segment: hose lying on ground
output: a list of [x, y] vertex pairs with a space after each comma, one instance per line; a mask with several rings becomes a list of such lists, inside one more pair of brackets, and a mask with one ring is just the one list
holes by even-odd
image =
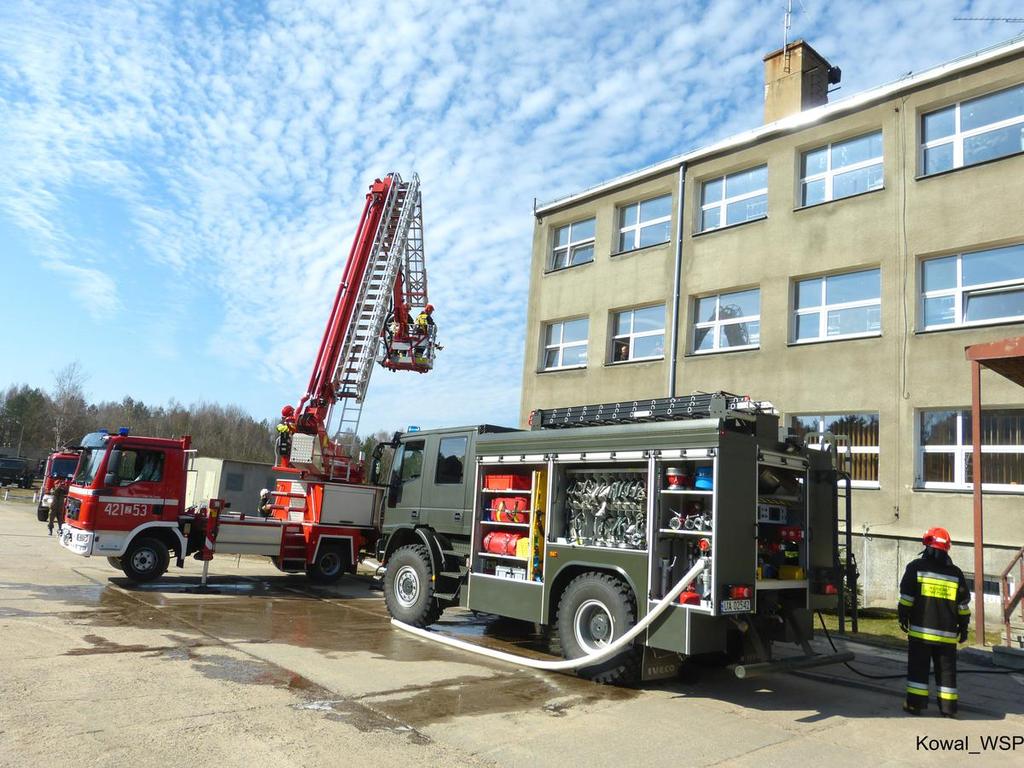
[[420, 637], [491, 658], [540, 670], [551, 671], [570, 671], [600, 663], [617, 654], [627, 646], [667, 609], [707, 566], [702, 557], [665, 596], [641, 620], [622, 636], [603, 649], [579, 658], [554, 661], [528, 658], [505, 652], [483, 647], [460, 639], [412, 626], [393, 618], [391, 623], [397, 627]]
[[[879, 680], [894, 679], [898, 679], [906, 677], [905, 673], [889, 675], [874, 675], [860, 671], [847, 662], [843, 665], [856, 674], [866, 678]], [[1023, 674], [1022, 670], [1007, 669], [989, 670], [973, 670], [957, 669], [957, 674]], [[824, 621], [821, 611], [816, 611], [818, 617], [827, 639], [833, 651], [839, 653], [835, 645]]]

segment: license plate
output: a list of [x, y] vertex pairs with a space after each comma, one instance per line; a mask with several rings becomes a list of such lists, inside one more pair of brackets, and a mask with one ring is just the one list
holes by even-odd
[[733, 600], [725, 600], [721, 601], [720, 608], [720, 613], [743, 613], [751, 611], [751, 599], [735, 599]]

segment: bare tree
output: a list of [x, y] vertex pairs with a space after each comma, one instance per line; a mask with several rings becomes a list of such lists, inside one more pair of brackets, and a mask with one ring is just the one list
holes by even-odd
[[83, 435], [88, 428], [88, 409], [84, 392], [84, 385], [88, 378], [77, 360], [68, 364], [55, 373], [52, 401], [53, 413], [52, 419], [54, 436], [53, 448], [57, 449], [66, 444], [75, 441]]

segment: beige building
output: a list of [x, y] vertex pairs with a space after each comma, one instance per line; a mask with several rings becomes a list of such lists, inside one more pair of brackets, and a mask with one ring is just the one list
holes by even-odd
[[[953, 558], [971, 572], [972, 506], [970, 487], [970, 368], [963, 354], [966, 345], [1024, 334], [1024, 41], [1017, 40], [827, 105], [827, 90], [840, 74], [803, 41], [765, 57], [765, 125], [536, 209], [522, 398], [522, 422], [533, 409], [723, 390], [771, 401], [792, 428], [848, 434], [853, 446], [855, 546], [868, 602], [893, 602], [899, 577], [928, 526], [945, 525], [957, 544]], [[985, 373], [986, 574], [996, 578], [1024, 540], [1024, 391]]]

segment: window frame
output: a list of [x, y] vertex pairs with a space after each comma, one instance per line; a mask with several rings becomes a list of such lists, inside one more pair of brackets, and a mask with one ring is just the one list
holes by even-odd
[[[760, 285], [743, 288], [732, 289], [701, 295], [694, 295], [691, 299], [691, 304], [693, 320], [690, 338], [690, 349], [692, 355], [705, 355], [756, 349], [760, 349], [760, 332], [761, 306]], [[746, 315], [724, 321], [719, 317], [721, 308], [721, 297], [733, 294], [749, 292], [755, 289], [758, 293], [758, 315]], [[747, 323], [757, 321], [759, 328], [757, 344], [720, 347], [720, 331], [723, 326]], [[716, 297], [716, 319], [712, 321], [698, 321], [697, 308], [700, 301], [712, 297]], [[712, 349], [698, 350], [697, 345], [697, 331], [704, 328], [714, 328], [713, 345]]]
[[[1024, 314], [990, 319], [970, 321], [963, 320], [967, 303], [964, 298], [974, 294], [982, 295], [1002, 293], [1015, 288], [1024, 290], [1024, 278], [1020, 278], [977, 284], [965, 287], [963, 283], [963, 257], [1023, 245], [1018, 243], [1006, 246], [927, 257], [919, 260], [918, 269], [918, 330], [922, 332], [932, 332], [1019, 322], [1024, 322]], [[956, 285], [952, 288], [946, 288], [926, 291], [924, 283], [925, 263], [951, 257], [956, 259]], [[950, 323], [928, 325], [926, 321], [925, 304], [927, 299], [939, 298], [952, 295], [954, 300], [954, 321]]]
[[[1024, 112], [1014, 118], [1009, 118], [965, 131], [961, 130], [962, 104], [1020, 88], [1024, 85], [1020, 83], [1014, 85], [979, 94], [936, 108], [920, 112], [918, 122], [918, 178], [926, 178], [1015, 156], [1024, 153], [1024, 149], [1011, 153], [965, 165], [963, 161], [964, 155], [964, 140], [1020, 124], [1024, 134]], [[926, 142], [924, 138], [924, 121], [926, 117], [946, 110], [952, 107], [954, 111], [954, 128], [952, 134]], [[930, 173], [926, 171], [925, 157], [926, 151], [946, 144], [953, 144], [953, 160], [952, 167]]]
[[[559, 355], [559, 360], [563, 360], [565, 348], [582, 346], [586, 352], [585, 357], [589, 357], [589, 316], [584, 315], [556, 320], [541, 323], [540, 363], [539, 372], [572, 370], [585, 369], [589, 363], [566, 365], [562, 365], [547, 367], [546, 363], [548, 350], [556, 348], [560, 350]], [[583, 341], [564, 342], [564, 323], [582, 320], [586, 321], [586, 336]], [[560, 341], [555, 344], [546, 344], [548, 328], [555, 325], [563, 326], [559, 334]]]
[[[439, 437], [435, 462], [434, 485], [460, 485], [465, 481], [466, 459], [468, 447], [468, 438], [464, 435], [448, 435]], [[442, 479], [442, 473], [443, 461], [455, 455], [459, 458], [459, 473], [457, 479]], [[443, 454], [445, 443], [462, 443], [460, 452], [447, 455]]]
[[[971, 419], [971, 407], [951, 407], [919, 408], [914, 410], [915, 472], [913, 490], [935, 490], [942, 491], [973, 492], [973, 484], [966, 481], [966, 459], [974, 453], [972, 443], [963, 444], [964, 430], [964, 421]], [[951, 411], [957, 413], [957, 445], [945, 444], [926, 446], [922, 444], [921, 417], [923, 413], [943, 413]], [[924, 457], [925, 453], [954, 454], [954, 481], [950, 483], [938, 481], [924, 481]], [[1020, 495], [1024, 494], [1024, 484], [982, 483], [982, 491]], [[980, 451], [984, 454], [1024, 454], [1024, 444], [987, 446], [982, 443]], [[1000, 406], [995, 410], [1024, 410], [1014, 406]]]
[[[623, 254], [644, 248], [656, 247], [671, 242], [672, 236], [671, 222], [674, 209], [672, 192], [669, 192], [617, 205], [615, 211], [615, 219], [617, 226], [615, 255]], [[669, 213], [665, 216], [658, 217], [647, 221], [641, 219], [642, 205], [663, 198], [667, 198], [669, 202]], [[667, 236], [665, 240], [645, 245], [640, 245], [640, 233], [643, 228], [665, 223], [669, 224]], [[626, 226], [622, 226], [622, 215], [625, 209], [637, 205], [637, 224]], [[628, 248], [620, 248], [622, 236], [630, 231], [633, 233], [633, 246]]]
[[[610, 311], [609, 344], [607, 365], [620, 365], [636, 362], [665, 360], [664, 348], [666, 327], [665, 313], [666, 303], [653, 304], [641, 305]], [[635, 340], [660, 335], [662, 339], [662, 354], [642, 357], [630, 357], [624, 360], [615, 360], [614, 357], [616, 340], [629, 339], [629, 349], [632, 353]], [[633, 330], [635, 321], [633, 314], [636, 310], [650, 309], [660, 307], [662, 311], [662, 324], [660, 330], [656, 330], [636, 332]], [[614, 331], [617, 316], [626, 313], [630, 313], [630, 332], [616, 335]]]
[[[881, 296], [882, 291], [881, 278], [881, 267], [877, 266], [806, 276], [796, 277], [791, 279], [790, 322], [789, 344], [794, 345], [813, 344], [852, 339], [882, 337]], [[865, 299], [827, 304], [827, 278], [878, 271], [879, 279], [879, 295], [877, 300]], [[877, 306], [879, 310], [879, 330], [827, 336], [828, 311]], [[821, 303], [816, 306], [803, 309], [797, 307], [800, 283], [814, 280], [821, 280]], [[819, 313], [819, 335], [810, 339], [798, 339], [798, 317]]]
[[[700, 182], [696, 210], [697, 221], [695, 223], [694, 234], [703, 234], [762, 220], [768, 218], [767, 205], [768, 186], [767, 181], [767, 161], [760, 164], [715, 177], [705, 179]], [[727, 181], [729, 177], [755, 170], [765, 168], [766, 182], [763, 188], [731, 197], [727, 197]], [[765, 195], [765, 213], [760, 216], [731, 224], [726, 223], [726, 215], [729, 204], [743, 201], [761, 195]], [[703, 203], [704, 191], [706, 186], [717, 181], [722, 181], [722, 197], [716, 203]], [[714, 208], [718, 208], [720, 212], [719, 217], [720, 225], [706, 228], [703, 225], [704, 213]]]
[[[818, 422], [818, 434], [824, 434], [825, 420], [841, 417], [864, 415], [870, 415], [875, 417], [879, 424], [879, 445], [869, 446], [858, 446], [848, 445], [839, 454], [844, 455], [847, 447], [851, 454], [874, 455], [879, 457], [878, 468], [879, 478], [873, 481], [867, 480], [857, 480], [851, 479], [851, 487], [865, 489], [881, 489], [880, 483], [881, 463], [880, 458], [881, 426], [880, 413], [876, 411], [849, 411], [847, 412], [835, 412], [787, 413], [786, 417], [789, 422], [786, 427], [792, 429], [792, 420], [797, 418], [808, 419], [815, 418]], [[813, 446], [805, 440], [810, 448], [818, 448]]]
[[[808, 208], [885, 189], [884, 132], [881, 128], [831, 141], [823, 145], [815, 146], [799, 152], [797, 175], [797, 209]], [[832, 150], [835, 145], [869, 137], [877, 134], [882, 138], [882, 155], [841, 167], [838, 170], [832, 167]], [[839, 175], [871, 167], [878, 164], [882, 169], [882, 181], [880, 186], [837, 198], [834, 194], [834, 178]], [[804, 163], [806, 155], [825, 149], [827, 166], [825, 171], [803, 176]], [[822, 200], [811, 203], [804, 203], [804, 193], [807, 183], [824, 179], [825, 185], [825, 194]]]
[[[567, 223], [552, 227], [551, 232], [551, 245], [549, 250], [548, 271], [553, 272], [581, 266], [594, 262], [596, 253], [596, 242], [597, 220], [596, 214]], [[590, 259], [577, 264], [569, 263], [575, 250], [588, 244], [592, 246], [592, 255]], [[577, 240], [572, 239], [573, 228], [589, 222], [593, 222], [593, 233], [588, 237]], [[564, 229], [568, 229], [568, 239], [564, 246], [558, 246], [558, 232]], [[559, 251], [565, 251], [567, 263], [561, 266], [557, 265]]]

